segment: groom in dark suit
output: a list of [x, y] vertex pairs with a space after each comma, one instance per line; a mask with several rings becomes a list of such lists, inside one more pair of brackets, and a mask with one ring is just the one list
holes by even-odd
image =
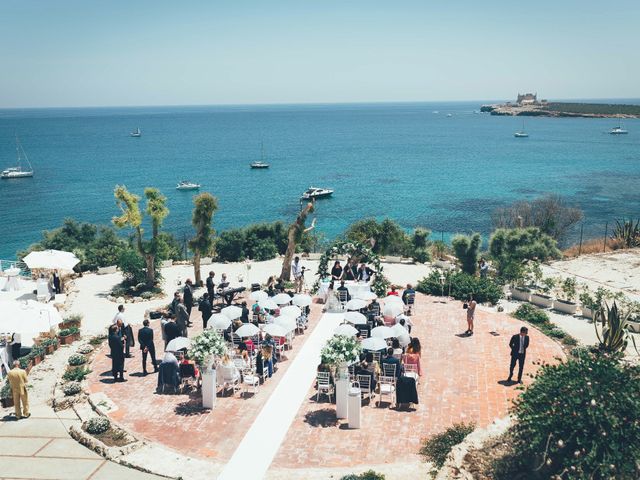
[[154, 334], [153, 330], [149, 326], [149, 320], [145, 319], [143, 322], [143, 326], [138, 332], [138, 340], [142, 354], [142, 362], [143, 372], [146, 376], [147, 372], [146, 364], [147, 362], [147, 356], [150, 355], [152, 364], [155, 372], [158, 371], [155, 352], [155, 347], [153, 338]]
[[522, 383], [522, 377], [524, 364], [526, 356], [526, 351], [529, 346], [528, 327], [522, 327], [519, 334], [513, 335], [509, 343], [509, 346], [511, 350], [511, 358], [509, 376], [507, 380], [508, 382], [512, 381], [513, 372], [517, 361], [519, 366], [517, 383]]

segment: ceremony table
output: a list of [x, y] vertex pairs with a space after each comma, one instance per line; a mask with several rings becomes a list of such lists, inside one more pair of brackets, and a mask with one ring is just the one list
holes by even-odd
[[[351, 298], [359, 298], [359, 294], [371, 291], [370, 284], [366, 282], [345, 281], [345, 286], [348, 290]], [[318, 292], [317, 296], [325, 300], [326, 303], [326, 298], [329, 287], [330, 282], [324, 281], [320, 283]], [[334, 281], [334, 293], [340, 285], [340, 281]]]
[[20, 289], [18, 279], [20, 273], [20, 269], [15, 267], [5, 270], [6, 277], [6, 281], [5, 285], [3, 289], [5, 291], [16, 291]]

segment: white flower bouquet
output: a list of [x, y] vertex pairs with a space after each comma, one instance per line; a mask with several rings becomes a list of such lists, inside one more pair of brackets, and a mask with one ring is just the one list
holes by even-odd
[[223, 356], [227, 351], [227, 347], [224, 338], [215, 330], [207, 329], [194, 338], [188, 351], [191, 358], [201, 367], [208, 367], [212, 361]]
[[345, 363], [350, 364], [358, 360], [359, 356], [362, 351], [362, 347], [355, 337], [352, 337], [340, 335], [334, 335], [327, 343], [321, 352], [321, 360], [323, 364], [337, 366]]

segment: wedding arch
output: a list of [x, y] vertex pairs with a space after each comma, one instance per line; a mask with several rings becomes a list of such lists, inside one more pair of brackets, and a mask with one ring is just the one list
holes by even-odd
[[389, 281], [384, 276], [380, 258], [371, 248], [364, 244], [359, 242], [340, 241], [332, 244], [323, 254], [320, 259], [317, 274], [317, 279], [313, 286], [313, 292], [319, 291], [320, 282], [324, 279], [330, 277], [329, 265], [331, 261], [341, 256], [347, 256], [354, 259], [359, 263], [366, 263], [374, 272], [374, 278], [371, 284], [371, 288], [379, 297], [384, 296], [389, 285]]

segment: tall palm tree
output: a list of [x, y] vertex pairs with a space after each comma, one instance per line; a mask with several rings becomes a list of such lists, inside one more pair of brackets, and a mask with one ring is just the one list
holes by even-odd
[[195, 230], [195, 235], [189, 242], [189, 247], [194, 253], [194, 273], [196, 285], [200, 285], [201, 281], [200, 262], [202, 256], [210, 253], [213, 246], [213, 229], [211, 225], [213, 216], [218, 207], [217, 199], [209, 193], [205, 192], [194, 197], [194, 208], [192, 218], [192, 224]]

